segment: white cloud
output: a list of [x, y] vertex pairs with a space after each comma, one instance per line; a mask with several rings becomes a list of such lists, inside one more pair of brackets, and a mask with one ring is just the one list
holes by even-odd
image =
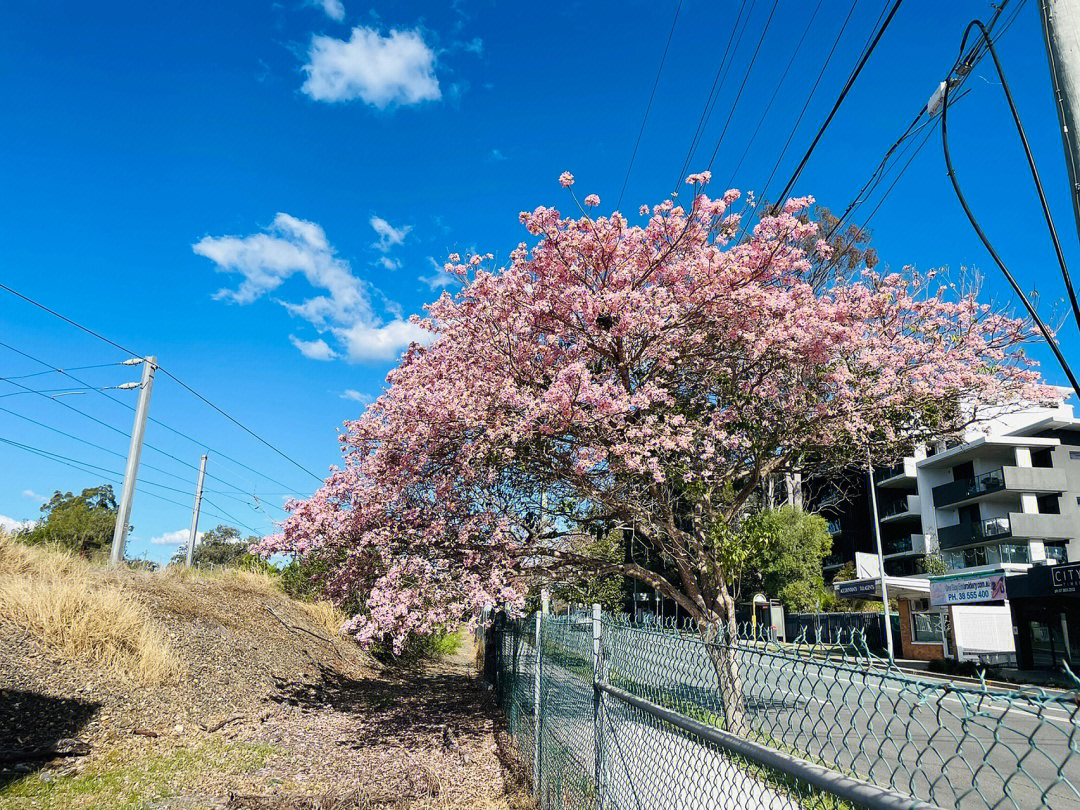
[[427, 258], [434, 271], [432, 275], [428, 276], [419, 275], [419, 280], [425, 283], [432, 291], [453, 286], [458, 283], [459, 279], [445, 270], [432, 256]]
[[49, 499], [48, 497], [37, 493], [30, 489], [24, 489], [21, 494], [25, 497], [43, 503], [47, 502]]
[[[170, 532], [166, 532], [159, 536], [152, 537], [149, 542], [154, 545], [175, 546], [186, 546], [190, 535], [190, 530], [186, 528]], [[206, 532], [197, 532], [197, 540], [201, 540]]]
[[497, 148], [493, 148], [489, 155], [490, 159], [494, 161], [504, 161], [508, 158]]
[[326, 14], [332, 19], [339, 22], [343, 20], [345, 16], [345, 8], [340, 0], [320, 0], [317, 4], [321, 7]]
[[28, 520], [20, 521], [0, 514], [0, 529], [6, 533], [12, 534], [23, 528], [28, 528], [33, 525], [34, 521]]
[[373, 361], [391, 361], [397, 359], [402, 350], [414, 342], [427, 343], [432, 337], [430, 333], [406, 320], [396, 319], [380, 326], [374, 326], [363, 323], [356, 323], [350, 327], [333, 329], [333, 333], [345, 347], [347, 358], [352, 362], [357, 363]]
[[374, 397], [368, 394], [360, 392], [354, 389], [346, 389], [340, 396], [341, 399], [349, 400], [361, 403], [367, 405], [374, 401]]
[[382, 256], [377, 263], [387, 270], [394, 271], [401, 268], [402, 264], [400, 260], [386, 256]]
[[301, 90], [315, 100], [333, 102], [358, 99], [381, 110], [393, 105], [404, 106], [439, 100], [441, 96], [438, 80], [434, 72], [436, 54], [425, 42], [419, 30], [392, 30], [385, 37], [376, 29], [359, 26], [353, 29], [347, 41], [324, 35], [313, 36], [308, 55], [308, 63], [302, 66], [307, 75]]
[[[372, 289], [368, 283], [354, 275], [349, 263], [338, 257], [320, 225], [279, 212], [266, 232], [243, 236], [205, 237], [193, 245], [194, 252], [214, 262], [218, 272], [239, 274], [243, 279], [237, 288], [222, 288], [213, 297], [243, 305], [251, 303], [276, 290], [293, 275], [302, 275], [312, 287], [326, 292], [300, 301], [277, 300], [293, 315], [308, 321], [321, 332], [329, 332], [341, 345], [337, 349], [321, 338], [308, 342], [290, 334], [290, 340], [306, 357], [325, 361], [343, 355], [352, 362], [395, 359], [413, 340], [430, 340], [430, 335], [406, 320], [399, 306], [379, 295], [385, 318], [376, 314], [372, 302]], [[395, 228], [384, 220], [373, 216], [372, 225], [386, 246], [401, 244], [411, 227]]]
[[321, 338], [313, 341], [305, 341], [293, 335], [289, 335], [289, 339], [293, 346], [297, 348], [305, 357], [316, 360], [327, 361], [334, 359], [339, 355]]
[[465, 51], [476, 55], [481, 56], [483, 52], [483, 42], [480, 37], [476, 37], [469, 42], [462, 44]]
[[406, 236], [411, 232], [413, 226], [403, 226], [397, 229], [387, 221], [377, 216], [371, 216], [370, 224], [380, 238], [371, 246], [386, 254], [393, 246], [402, 245]]

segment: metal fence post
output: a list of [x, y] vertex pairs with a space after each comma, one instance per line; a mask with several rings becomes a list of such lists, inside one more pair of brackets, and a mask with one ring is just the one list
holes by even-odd
[[600, 603], [592, 604], [593, 665], [594, 717], [594, 774], [598, 807], [603, 807], [604, 803], [602, 784], [602, 760], [603, 752], [602, 739], [603, 735], [602, 722], [602, 693], [599, 685], [603, 679], [602, 647], [601, 643], [602, 631], [602, 615]]
[[542, 662], [543, 658], [541, 646], [542, 638], [542, 613], [537, 612], [535, 619], [535, 652], [534, 675], [534, 735], [535, 743], [534, 747], [533, 780], [534, 792], [539, 801], [541, 787], [541, 720], [542, 714], [541, 692]]

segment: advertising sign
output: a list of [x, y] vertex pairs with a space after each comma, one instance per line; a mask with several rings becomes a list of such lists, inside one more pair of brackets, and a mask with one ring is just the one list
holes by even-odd
[[1071, 563], [1069, 564], [1060, 564], [1050, 567], [1051, 583], [1051, 589], [1054, 594], [1072, 594], [1080, 591], [1080, 563]]
[[930, 581], [931, 594], [930, 599], [932, 606], [998, 601], [1006, 599], [1005, 577], [1001, 573], [986, 576], [942, 581]]

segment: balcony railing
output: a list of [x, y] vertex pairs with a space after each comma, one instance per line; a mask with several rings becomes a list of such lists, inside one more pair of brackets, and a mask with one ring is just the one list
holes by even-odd
[[965, 522], [952, 526], [940, 527], [938, 534], [939, 544], [942, 549], [952, 548], [999, 539], [1011, 536], [1011, 525], [1009, 517], [998, 517], [977, 521]]
[[962, 479], [934, 487], [932, 491], [935, 508], [940, 508], [988, 493], [1003, 490], [1006, 486], [1005, 477], [1003, 468], [999, 468], [971, 478]]
[[837, 568], [842, 567], [844, 560], [842, 555], [838, 554], [834, 554], [824, 557], [822, 563], [824, 568]]
[[913, 542], [911, 536], [907, 536], [899, 539], [891, 540], [885, 543], [883, 547], [883, 555], [887, 556], [908, 553], [913, 551]]
[[834, 519], [827, 522], [827, 530], [829, 534], [835, 536], [841, 534], [842, 530], [840, 519]]
[[898, 516], [909, 514], [916, 515], [920, 513], [920, 503], [918, 495], [905, 495], [898, 500], [894, 501], [886, 506], [881, 516], [881, 520], [889, 520]]

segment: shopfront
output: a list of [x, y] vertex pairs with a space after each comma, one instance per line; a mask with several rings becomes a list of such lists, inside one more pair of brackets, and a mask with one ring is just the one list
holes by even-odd
[[1017, 665], [1022, 669], [1060, 669], [1062, 661], [1068, 661], [1071, 667], [1080, 660], [1080, 562], [1067, 564], [1034, 566], [1026, 573], [1008, 578], [1008, 587], [1017, 651]]

